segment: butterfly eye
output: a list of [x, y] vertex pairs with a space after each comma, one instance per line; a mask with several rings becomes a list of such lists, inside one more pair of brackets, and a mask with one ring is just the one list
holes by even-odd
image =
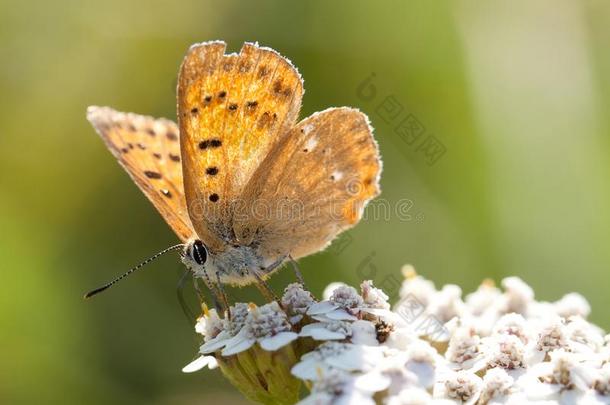
[[207, 258], [207, 251], [205, 247], [201, 241], [200, 240], [196, 240], [193, 244], [192, 251], [191, 253], [192, 257], [197, 264], [202, 265], [206, 262]]

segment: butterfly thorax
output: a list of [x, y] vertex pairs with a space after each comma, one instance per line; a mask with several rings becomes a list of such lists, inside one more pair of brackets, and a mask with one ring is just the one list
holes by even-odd
[[208, 282], [215, 284], [220, 283], [239, 286], [246, 285], [257, 281], [252, 272], [264, 273], [270, 262], [257, 253], [256, 249], [250, 246], [230, 245], [223, 251], [219, 252], [208, 251], [200, 240], [190, 240], [185, 246], [182, 258], [182, 262], [193, 272], [195, 276], [203, 278]]

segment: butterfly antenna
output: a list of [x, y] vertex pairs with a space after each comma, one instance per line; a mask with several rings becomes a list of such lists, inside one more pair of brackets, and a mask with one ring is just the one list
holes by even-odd
[[179, 244], [170, 247], [156, 254], [137, 265], [126, 272], [120, 276], [108, 283], [85, 294], [83, 298], [87, 299], [93, 296], [106, 290], [121, 280], [137, 270], [143, 267], [154, 260], [163, 255], [171, 251], [183, 248], [184, 246], [183, 244]]

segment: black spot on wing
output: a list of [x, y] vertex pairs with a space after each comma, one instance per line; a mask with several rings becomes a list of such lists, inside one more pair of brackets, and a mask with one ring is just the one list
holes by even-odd
[[213, 139], [209, 139], [199, 142], [198, 147], [203, 150], [210, 148], [217, 148], [221, 146], [222, 145], [222, 141], [220, 139], [214, 138]]
[[286, 98], [290, 96], [292, 92], [290, 88], [288, 87], [284, 87], [282, 81], [277, 79], [274, 83], [273, 88], [274, 93], [277, 97]]
[[173, 132], [170, 131], [166, 133], [166, 137], [170, 140], [173, 141], [177, 141], [178, 139], [178, 135]]
[[241, 73], [245, 73], [249, 72], [252, 68], [252, 63], [246, 60], [242, 60], [239, 65], [239, 72]]
[[253, 113], [256, 109], [258, 105], [258, 101], [254, 100], [252, 101], [248, 101], [246, 104], [246, 112], [250, 114], [251, 113]]
[[260, 67], [257, 74], [257, 77], [260, 79], [264, 77], [269, 73], [269, 68], [268, 70], [267, 66], [264, 65]]
[[257, 122], [257, 127], [259, 130], [264, 128], [267, 127], [271, 127], [277, 118], [277, 114], [276, 113], [272, 113], [268, 111], [265, 111], [259, 118]]
[[152, 171], [146, 170], [148, 171], [144, 171], [145, 176], [151, 179], [161, 179], [162, 177], [163, 176], [159, 173], [154, 171]]

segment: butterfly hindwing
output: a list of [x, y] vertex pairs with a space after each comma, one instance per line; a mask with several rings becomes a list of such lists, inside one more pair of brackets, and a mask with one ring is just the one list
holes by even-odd
[[239, 199], [246, 184], [274, 146], [286, 136], [295, 123], [300, 107], [303, 90], [302, 80], [293, 65], [273, 50], [246, 43], [238, 54], [224, 55], [226, 44], [222, 42], [208, 42], [191, 47], [181, 66], [178, 85], [178, 113], [184, 162], [183, 166], [185, 191], [189, 212], [194, 228], [211, 249], [223, 249], [218, 237], [225, 242], [236, 242], [231, 225], [235, 206], [243, 203]]
[[170, 120], [160, 119], [129, 113], [122, 113], [107, 107], [97, 107], [93, 106], [88, 108], [87, 117], [117, 160], [157, 209], [168, 224], [183, 242], [195, 236], [187, 212], [182, 179], [182, 173], [179, 132], [176, 124]]
[[354, 225], [360, 220], [365, 204], [380, 193], [379, 182], [381, 164], [378, 149], [366, 116], [358, 110], [346, 107], [329, 109], [306, 118], [295, 126], [259, 167], [242, 195], [247, 207], [256, 207], [244, 210], [234, 223], [234, 231], [238, 238], [246, 243], [255, 241], [264, 257], [281, 257], [289, 254], [295, 259], [318, 251], [326, 246], [340, 232]]

